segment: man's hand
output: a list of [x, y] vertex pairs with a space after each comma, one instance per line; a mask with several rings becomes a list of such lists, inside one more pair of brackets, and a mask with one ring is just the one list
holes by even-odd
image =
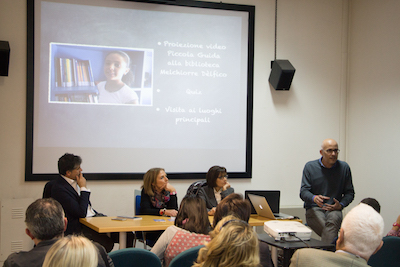
[[320, 195], [316, 195], [314, 198], [314, 202], [320, 207], [323, 208], [324, 205], [325, 207], [324, 200], [328, 200], [331, 198], [329, 197]]
[[335, 199], [333, 199], [335, 203], [333, 205], [329, 204], [324, 204], [322, 208], [323, 209], [328, 211], [341, 210], [342, 210], [343, 207], [342, 206], [339, 202], [339, 201], [334, 198]]
[[86, 179], [84, 178], [82, 173], [81, 173], [76, 177], [76, 181], [79, 187], [82, 188], [82, 187], [86, 187]]

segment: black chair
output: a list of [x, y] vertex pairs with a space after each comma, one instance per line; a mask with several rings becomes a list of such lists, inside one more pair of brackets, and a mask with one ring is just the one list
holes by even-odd
[[50, 180], [50, 181], [46, 183], [43, 191], [43, 194], [42, 198], [49, 198], [51, 197], [51, 193], [52, 187], [55, 181], [56, 180]]
[[400, 237], [392, 236], [386, 236], [382, 238], [383, 242], [384, 242], [382, 247], [377, 253], [372, 255], [367, 264], [373, 267], [400, 266], [400, 252], [399, 254], [398, 250], [400, 247]]
[[207, 186], [207, 184], [206, 180], [201, 180], [199, 181], [193, 182], [188, 188], [185, 197], [196, 196], [197, 196], [199, 188], [206, 186]]

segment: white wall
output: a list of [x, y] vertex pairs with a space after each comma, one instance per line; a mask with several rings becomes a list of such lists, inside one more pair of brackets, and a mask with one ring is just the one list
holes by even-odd
[[[256, 5], [255, 44], [253, 167], [253, 179], [236, 179], [231, 181], [237, 192], [242, 193], [248, 189], [280, 189], [282, 193], [281, 205], [301, 207], [302, 203], [298, 196], [302, 170], [306, 161], [318, 158], [321, 141], [329, 136], [338, 140], [341, 151], [340, 159], [348, 161], [352, 169], [357, 202], [367, 196], [376, 197], [382, 205], [385, 222], [391, 224], [399, 212], [392, 203], [398, 203], [397, 163], [399, 143], [396, 136], [400, 130], [396, 118], [400, 108], [397, 103], [399, 92], [395, 82], [399, 82], [399, 16], [394, 12], [400, 8], [400, 2], [393, 0], [350, 0], [350, 10], [347, 0], [278, 0], [278, 59], [289, 59], [296, 71], [290, 92], [273, 91], [269, 85], [270, 62], [274, 56], [274, 22], [275, 0], [229, 0], [230, 3]], [[0, 40], [9, 40], [11, 48], [9, 77], [0, 77], [0, 182], [0, 199], [29, 197], [40, 198], [45, 182], [24, 182], [25, 138], [26, 56], [26, 0], [0, 0]], [[134, 204], [133, 191], [141, 187], [141, 181], [89, 181], [88, 185], [92, 192], [91, 200], [97, 210], [110, 215], [133, 213]], [[173, 181], [178, 191], [178, 197], [182, 197], [191, 181]], [[347, 47], [347, 31], [350, 24], [349, 57]], [[56, 164], [56, 159], [48, 164]]]
[[356, 187], [356, 202], [367, 196], [376, 198], [380, 202], [382, 209], [381, 213], [385, 221], [385, 230], [389, 230], [392, 224], [400, 213], [399, 207], [399, 179], [400, 173], [398, 168], [400, 145], [399, 139], [400, 135], [400, 126], [399, 122], [400, 108], [399, 102], [400, 96], [400, 28], [400, 17], [397, 12], [400, 8], [400, 1], [392, 0], [379, 1], [367, 0], [352, 0], [350, 8], [351, 12], [349, 42], [350, 49], [349, 54], [349, 80], [347, 142], [348, 160], [351, 166]]

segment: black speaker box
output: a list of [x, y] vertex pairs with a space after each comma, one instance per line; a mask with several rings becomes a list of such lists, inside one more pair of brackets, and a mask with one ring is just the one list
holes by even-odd
[[0, 76], [8, 76], [9, 63], [10, 53], [10, 49], [9, 42], [7, 41], [0, 41]]
[[272, 62], [272, 69], [270, 74], [269, 81], [272, 87], [276, 90], [289, 90], [291, 85], [292, 81], [295, 71], [295, 69], [291, 63], [287, 60], [276, 60]]

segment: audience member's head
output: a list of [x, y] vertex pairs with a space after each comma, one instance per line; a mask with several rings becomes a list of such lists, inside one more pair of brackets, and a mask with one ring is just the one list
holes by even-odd
[[181, 202], [179, 210], [177, 216], [175, 220], [175, 225], [188, 231], [200, 234], [208, 234], [210, 229], [210, 224], [209, 220], [206, 206], [205, 202], [201, 198], [191, 197], [185, 197]]
[[58, 166], [59, 174], [64, 175], [66, 175], [67, 171], [71, 171], [80, 166], [82, 162], [82, 160], [80, 156], [75, 155], [67, 153], [66, 153], [58, 159]]
[[211, 187], [216, 187], [216, 180], [221, 177], [225, 177], [227, 175], [227, 171], [225, 167], [217, 166], [212, 166], [208, 171], [206, 175], [206, 177], [207, 185]]
[[337, 250], [341, 249], [364, 258], [368, 261], [369, 257], [381, 248], [383, 243], [382, 240], [384, 224], [383, 217], [370, 206], [361, 202], [360, 204], [355, 207], [344, 217], [337, 242], [336, 246]]
[[54, 244], [47, 253], [42, 267], [96, 267], [98, 264], [98, 251], [94, 244], [88, 239], [86, 237], [80, 236], [69, 235], [61, 239]]
[[217, 205], [213, 221], [213, 227], [215, 227], [221, 219], [228, 215], [232, 215], [244, 221], [248, 222], [251, 214], [251, 207], [249, 201], [244, 199], [242, 195], [237, 193], [232, 193], [227, 196]]
[[197, 262], [194, 266], [217, 266], [221, 267], [230, 266], [259, 266], [260, 259], [259, 254], [259, 248], [258, 239], [252, 227], [248, 223], [233, 216], [226, 216], [220, 221], [211, 233], [212, 240], [206, 244], [204, 248], [200, 249], [197, 260]]
[[162, 168], [150, 168], [145, 174], [143, 178], [143, 185], [142, 187], [147, 195], [152, 196], [154, 195], [154, 186], [157, 182], [157, 178], [161, 171], [166, 171]]
[[372, 198], [365, 198], [359, 203], [363, 203], [369, 205], [375, 209], [379, 214], [380, 212], [381, 207], [379, 203], [376, 199]]
[[55, 238], [62, 237], [64, 232], [66, 228], [67, 221], [64, 216], [64, 212], [61, 204], [57, 201], [51, 198], [47, 198], [43, 199], [39, 199], [30, 204], [26, 211], [26, 216], [25, 221], [27, 226], [26, 233], [33, 239], [39, 242], [43, 240], [49, 240]]

